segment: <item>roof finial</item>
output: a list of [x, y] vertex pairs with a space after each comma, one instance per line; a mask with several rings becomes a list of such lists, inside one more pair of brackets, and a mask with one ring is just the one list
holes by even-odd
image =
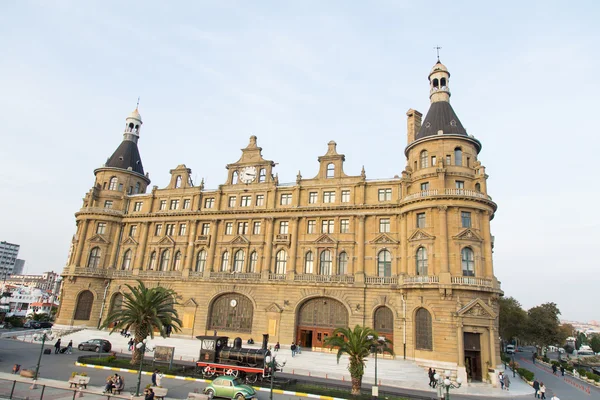
[[[137, 104], [136, 105], [136, 109], [140, 108], [139, 107], [140, 100], [140, 96], [138, 96]], [[439, 60], [439, 57], [438, 58]]]
[[439, 51], [439, 50], [443, 48], [439, 46], [437, 46], [433, 48], [436, 49], [437, 57], [437, 61], [440, 62]]

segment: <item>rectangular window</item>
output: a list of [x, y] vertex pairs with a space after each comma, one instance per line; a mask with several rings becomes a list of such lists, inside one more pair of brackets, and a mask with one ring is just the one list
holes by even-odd
[[210, 223], [204, 223], [202, 224], [201, 235], [209, 235], [210, 233]]
[[137, 225], [132, 225], [130, 226], [129, 235], [131, 237], [135, 237], [137, 230]]
[[335, 201], [335, 192], [333, 191], [327, 191], [323, 193], [323, 202], [326, 203], [334, 203]]
[[308, 234], [312, 234], [316, 232], [316, 221], [314, 220], [311, 220], [307, 221], [307, 232]]
[[390, 188], [387, 188], [383, 189], [379, 189], [378, 192], [378, 198], [380, 202], [393, 200], [392, 199], [392, 189]]
[[282, 205], [291, 205], [292, 203], [292, 195], [290, 194], [281, 194], [280, 203]]
[[322, 220], [322, 233], [334, 233], [334, 220]]
[[233, 223], [231, 222], [227, 222], [225, 225], [225, 235], [232, 235]]
[[416, 227], [419, 228], [425, 228], [426, 224], [426, 214], [424, 213], [417, 213]]
[[286, 234], [288, 233], [289, 223], [288, 221], [281, 221], [279, 225], [279, 234]]
[[155, 236], [160, 236], [162, 233], [162, 224], [157, 224], [155, 227]]
[[254, 222], [253, 227], [253, 234], [256, 235], [260, 234], [261, 228], [261, 222]]
[[209, 209], [214, 207], [215, 199], [213, 198], [206, 198], [205, 201], [205, 208]]
[[423, 184], [422, 182], [420, 186], [421, 190], [421, 191], [425, 191], [429, 190], [429, 182], [424, 182]]
[[166, 235], [171, 236], [173, 236], [175, 231], [175, 224], [166, 224]]
[[431, 156], [431, 165], [434, 166], [438, 163], [437, 162], [436, 156]]
[[159, 206], [159, 210], [166, 210], [167, 202], [166, 200], [161, 200]]
[[183, 209], [188, 209], [190, 208], [191, 200], [189, 199], [184, 199], [183, 202]]
[[141, 211], [143, 203], [144, 202], [135, 202], [134, 205], [134, 212], [138, 212]]
[[99, 222], [97, 226], [96, 233], [99, 234], [103, 234], [106, 232], [106, 228], [107, 224], [104, 222]]
[[350, 190], [342, 190], [341, 195], [341, 199], [342, 203], [349, 203], [350, 201]]
[[249, 207], [251, 204], [251, 196], [241, 196], [241, 207]]
[[452, 165], [451, 164], [451, 155], [446, 155], [446, 166]]
[[256, 206], [264, 206], [264, 204], [265, 196], [262, 194], [260, 194], [256, 196]]
[[111, 200], [106, 200], [104, 204], [104, 208], [111, 209], [113, 208], [113, 201]]
[[238, 234], [241, 235], [246, 235], [248, 232], [248, 222], [239, 222], [238, 225]]
[[179, 208], [179, 200], [171, 200], [170, 203], [170, 210], [175, 210]]
[[350, 220], [348, 219], [341, 219], [340, 222], [340, 233], [349, 233], [350, 231]]
[[236, 205], [236, 196], [230, 196], [228, 200], [228, 207], [231, 208], [235, 207]]
[[187, 228], [185, 223], [181, 223], [179, 227], [179, 236], [183, 236], [186, 235], [186, 228]]
[[471, 228], [471, 212], [461, 212], [461, 217], [462, 227], [465, 228]]
[[309, 204], [316, 204], [317, 202], [318, 196], [318, 192], [310, 192], [309, 195]]
[[382, 233], [389, 233], [391, 224], [389, 218], [381, 218], [379, 224], [379, 232]]
[[464, 181], [455, 181], [456, 189], [464, 189]]

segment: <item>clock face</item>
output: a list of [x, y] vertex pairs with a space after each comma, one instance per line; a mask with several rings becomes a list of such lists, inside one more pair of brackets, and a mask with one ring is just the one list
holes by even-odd
[[235, 307], [237, 304], [237, 300], [233, 299], [230, 302], [230, 306], [233, 307]]
[[250, 166], [246, 167], [244, 167], [240, 172], [240, 180], [244, 183], [248, 184], [255, 180], [257, 172], [257, 171], [256, 167]]

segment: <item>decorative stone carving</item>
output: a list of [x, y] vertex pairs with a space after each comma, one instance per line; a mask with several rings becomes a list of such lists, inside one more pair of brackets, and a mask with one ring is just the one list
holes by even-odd
[[238, 235], [230, 242], [231, 244], [240, 245], [246, 245], [250, 242], [244, 236]]
[[424, 231], [420, 229], [418, 229], [409, 237], [409, 241], [431, 240], [435, 239], [435, 236], [431, 235]]
[[376, 244], [398, 244], [398, 241], [395, 240], [387, 235], [388, 234], [383, 233], [378, 236], [369, 243]]
[[337, 242], [327, 234], [323, 234], [317, 239], [316, 239], [314, 243], [323, 244], [334, 244]]
[[454, 237], [455, 239], [460, 240], [465, 240], [481, 242], [483, 240], [480, 235], [470, 228], [467, 228]]

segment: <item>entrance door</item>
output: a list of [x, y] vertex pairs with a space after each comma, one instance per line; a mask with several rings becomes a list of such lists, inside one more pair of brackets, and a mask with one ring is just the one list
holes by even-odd
[[464, 335], [464, 348], [465, 366], [468, 377], [474, 381], [482, 381], [483, 374], [481, 362], [480, 334], [475, 333], [465, 332]]
[[299, 341], [299, 345], [303, 348], [307, 348], [309, 349], [313, 347], [313, 331], [311, 330], [300, 329]]
[[326, 339], [331, 336], [336, 327], [348, 327], [348, 312], [344, 305], [340, 302], [334, 299], [321, 297], [309, 300], [300, 307], [297, 322], [296, 339], [303, 348], [324, 348]]

